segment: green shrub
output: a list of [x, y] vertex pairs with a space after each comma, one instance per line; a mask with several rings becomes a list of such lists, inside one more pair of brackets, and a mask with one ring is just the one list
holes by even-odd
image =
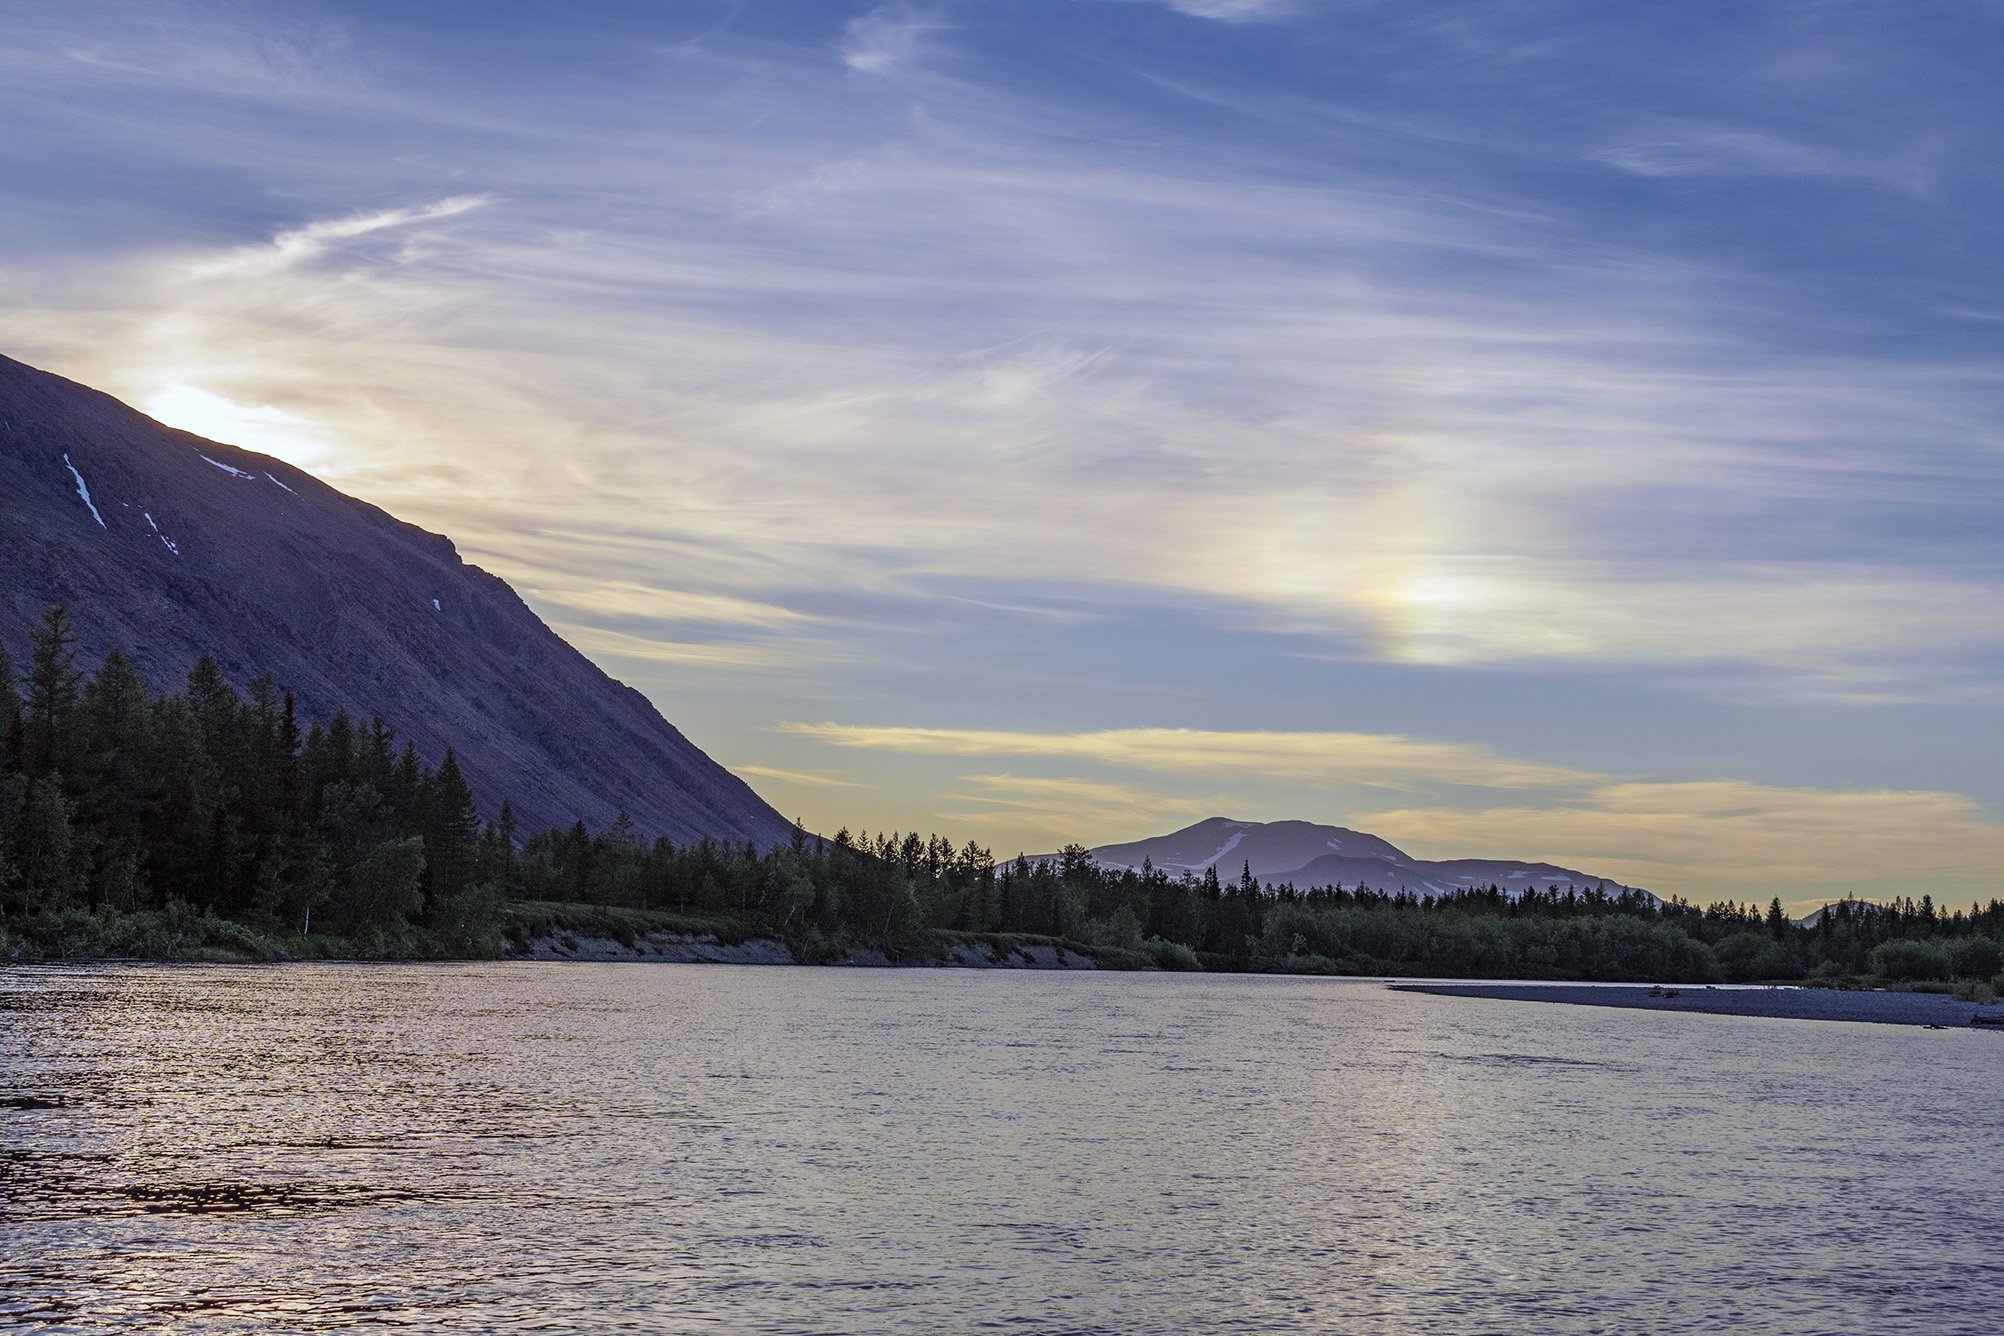
[[1998, 999], [1998, 991], [1990, 982], [1983, 980], [1967, 980], [1957, 986], [1954, 995], [1959, 999], [1985, 1005], [1994, 1004]]
[[1906, 938], [1885, 942], [1873, 948], [1867, 958], [1872, 972], [1897, 981], [1930, 980], [1945, 980], [1953, 977], [1955, 971], [1950, 951], [1942, 944]]
[[1954, 968], [1956, 977], [1986, 981], [2004, 969], [2004, 952], [1995, 941], [1987, 937], [1977, 936], [1960, 942], [1954, 952]]
[[1193, 972], [1201, 970], [1202, 966], [1195, 952], [1183, 943], [1166, 940], [1158, 936], [1145, 939], [1142, 944], [1143, 949], [1152, 957], [1156, 965], [1163, 970]]

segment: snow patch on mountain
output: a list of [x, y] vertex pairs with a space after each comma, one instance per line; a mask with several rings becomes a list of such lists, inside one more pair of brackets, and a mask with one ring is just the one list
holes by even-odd
[[256, 475], [216, 460], [198, 451], [199, 456], [208, 464], [237, 478], [248, 480], [255, 480]]
[[1243, 842], [1245, 838], [1245, 832], [1241, 831], [1232, 835], [1224, 846], [1198, 866], [1210, 865], [1215, 866]]
[[142, 512], [151, 530], [173, 556], [180, 556], [178, 545], [161, 531], [149, 512]]
[[79, 470], [71, 463], [69, 455], [66, 451], [63, 455], [63, 462], [75, 481], [77, 492], [95, 520], [104, 528], [108, 529], [108, 525], [103, 518], [93, 501], [88, 485]]

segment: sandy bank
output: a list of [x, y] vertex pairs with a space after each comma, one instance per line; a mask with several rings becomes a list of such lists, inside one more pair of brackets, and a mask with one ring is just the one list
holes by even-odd
[[1471, 982], [1453, 983], [1395, 984], [1395, 990], [1465, 997], [1776, 1018], [1863, 1022], [1925, 1026], [1970, 1027], [1974, 1016], [2004, 1018], [2004, 1006], [1981, 1006], [1942, 995], [1892, 992], [1866, 992], [1805, 988], [1716, 988], [1681, 986], [1676, 997], [1653, 995], [1647, 986]]

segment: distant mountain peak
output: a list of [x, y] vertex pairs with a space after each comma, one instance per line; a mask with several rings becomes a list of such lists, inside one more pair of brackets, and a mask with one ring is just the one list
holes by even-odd
[[1267, 883], [1290, 883], [1299, 887], [1365, 884], [1376, 890], [1395, 891], [1403, 888], [1425, 897], [1496, 885], [1508, 894], [1554, 886], [1584, 891], [1605, 886], [1611, 895], [1627, 889], [1613, 879], [1541, 862], [1477, 858], [1442, 861], [1417, 859], [1380, 837], [1348, 828], [1297, 820], [1261, 822], [1214, 817], [1152, 839], [1102, 846], [1092, 851], [1097, 861], [1109, 867], [1138, 869], [1145, 863], [1171, 874], [1198, 874], [1210, 867], [1226, 878], [1248, 867], [1255, 878]]
[[297, 696], [304, 717], [325, 719], [338, 707], [382, 719], [435, 763], [450, 745], [490, 816], [508, 799], [525, 829], [551, 824], [608, 825], [623, 808], [647, 834], [776, 844], [788, 836], [789, 823], [669, 725], [640, 693], [614, 680], [551, 631], [504, 581], [463, 561], [452, 543], [338, 491], [283, 461], [166, 427], [102, 393], [0, 356], [0, 601], [0, 635], [18, 658], [41, 611], [59, 601], [69, 605], [86, 665], [118, 647], [156, 687], [179, 687], [194, 660], [208, 652], [239, 688], [265, 670]]

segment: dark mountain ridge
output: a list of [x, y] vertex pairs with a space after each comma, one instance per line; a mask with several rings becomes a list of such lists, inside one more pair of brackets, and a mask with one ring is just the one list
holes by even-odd
[[86, 665], [119, 647], [155, 687], [177, 687], [197, 657], [208, 652], [239, 687], [266, 670], [296, 696], [303, 717], [325, 719], [338, 707], [382, 719], [434, 763], [450, 744], [490, 819], [507, 798], [526, 829], [581, 820], [600, 828], [625, 809], [643, 834], [777, 843], [790, 826], [748, 787], [683, 737], [640, 693], [614, 680], [550, 630], [504, 581], [462, 560], [450, 540], [399, 520], [279, 460], [166, 427], [104, 394], [0, 356], [0, 637], [19, 663], [44, 608], [68, 603]]

